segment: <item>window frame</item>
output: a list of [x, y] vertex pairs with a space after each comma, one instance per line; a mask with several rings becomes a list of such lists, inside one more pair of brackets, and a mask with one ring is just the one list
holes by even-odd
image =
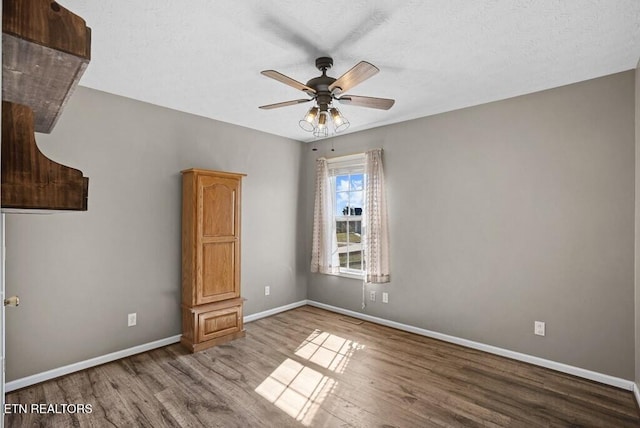
[[[364, 239], [365, 231], [363, 215], [337, 215], [337, 195], [338, 191], [337, 186], [337, 177], [347, 175], [361, 174], [363, 177], [363, 183], [362, 190], [364, 203], [364, 197], [366, 177], [364, 165], [365, 161], [365, 156], [363, 152], [359, 154], [351, 155], [327, 159], [327, 163], [331, 184], [332, 203], [333, 215], [333, 229], [337, 231], [338, 222], [347, 222], [347, 231], [349, 231], [349, 222], [360, 221], [361, 225], [361, 267], [364, 262]], [[337, 273], [332, 275], [361, 280], [365, 277], [365, 269], [354, 269], [340, 266]], [[364, 213], [364, 205], [361, 212]], [[347, 233], [347, 240], [349, 235]]]

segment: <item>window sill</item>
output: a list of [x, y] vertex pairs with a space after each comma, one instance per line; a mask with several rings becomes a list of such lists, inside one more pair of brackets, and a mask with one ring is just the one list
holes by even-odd
[[364, 274], [355, 274], [351, 273], [341, 272], [342, 273], [337, 273], [332, 275], [346, 278], [353, 279], [361, 281], [364, 279]]
[[330, 276], [347, 278], [356, 280], [363, 281], [364, 277], [364, 274], [342, 273], [329, 273], [315, 272], [322, 275], [326, 275]]

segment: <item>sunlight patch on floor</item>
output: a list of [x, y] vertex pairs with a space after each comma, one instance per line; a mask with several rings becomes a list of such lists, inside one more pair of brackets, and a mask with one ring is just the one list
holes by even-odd
[[[309, 426], [325, 398], [330, 395], [337, 385], [337, 381], [306, 365], [292, 359], [288, 358], [273, 371], [254, 391], [303, 424]], [[338, 374], [344, 373], [347, 364], [355, 351], [365, 348], [356, 342], [316, 329], [302, 343], [295, 351], [296, 356]]]
[[286, 359], [274, 372], [257, 387], [255, 391], [289, 415], [305, 425], [309, 426], [325, 397], [329, 395], [335, 386], [336, 381], [322, 374], [291, 359]]
[[328, 369], [337, 373], [343, 373], [352, 354], [357, 350], [363, 349], [365, 345], [361, 345], [356, 342], [325, 332], [316, 329], [295, 351], [295, 355]]

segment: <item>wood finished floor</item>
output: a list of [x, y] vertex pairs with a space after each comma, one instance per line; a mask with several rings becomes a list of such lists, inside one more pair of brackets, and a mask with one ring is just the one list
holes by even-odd
[[356, 320], [316, 308], [306, 306], [247, 324], [245, 338], [196, 354], [189, 354], [178, 344], [158, 349], [63, 377], [7, 394], [6, 403], [91, 403], [92, 414], [39, 415], [34, 413], [5, 415], [7, 427], [49, 426], [56, 427], [278, 427], [301, 426], [324, 427], [476, 427], [535, 427], [540, 426], [639, 427], [640, 417], [632, 393], [542, 368], [381, 326]]

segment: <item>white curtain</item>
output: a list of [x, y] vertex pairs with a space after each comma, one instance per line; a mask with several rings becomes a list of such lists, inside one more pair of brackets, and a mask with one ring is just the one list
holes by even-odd
[[375, 149], [365, 153], [365, 205], [363, 222], [365, 227], [364, 240], [365, 278], [366, 283], [385, 283], [390, 281], [389, 254], [389, 240], [387, 208], [382, 160], [382, 149]]
[[316, 162], [316, 184], [314, 214], [311, 270], [310, 271], [328, 274], [334, 274], [339, 273], [339, 262], [336, 231], [335, 227], [332, 189], [327, 162], [326, 158], [319, 158]]

